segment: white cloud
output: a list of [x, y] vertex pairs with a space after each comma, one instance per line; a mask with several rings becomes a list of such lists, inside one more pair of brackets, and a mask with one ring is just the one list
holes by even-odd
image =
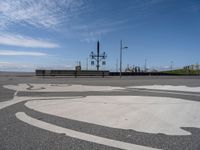
[[74, 66], [61, 64], [57, 65], [58, 64], [48, 64], [48, 65], [34, 64], [28, 63], [24, 64], [26, 63], [12, 62], [0, 61], [0, 72], [3, 71], [17, 71], [21, 72], [25, 71], [26, 73], [26, 71], [30, 72], [28, 71], [34, 72], [36, 68], [37, 69], [50, 69], [54, 70], [52, 69], [66, 70], [66, 69], [70, 70], [74, 69]]
[[40, 39], [34, 39], [30, 37], [27, 37], [19, 35], [4, 34], [0, 34], [0, 44], [5, 45], [17, 46], [24, 47], [41, 48], [55, 48], [60, 46], [55, 43], [50, 42], [46, 40]]
[[46, 53], [36, 52], [32, 52], [20, 51], [6, 50], [0, 50], [0, 56], [46, 56], [47, 54]]
[[74, 29], [75, 29], [81, 33], [80, 36], [82, 38], [81, 40], [82, 42], [86, 42], [88, 43], [96, 41], [104, 35], [108, 34], [112, 32], [118, 31], [122, 29], [123, 29], [127, 28], [123, 26], [127, 21], [128, 20], [123, 20], [110, 22], [106, 20], [97, 20], [97, 22], [93, 24], [87, 25], [79, 25], [74, 27]]
[[9, 62], [0, 62], [0, 64], [1, 66], [7, 64], [9, 64]]
[[25, 64], [13, 62], [0, 62], [0, 71], [34, 71], [36, 67], [35, 65], [29, 64]]
[[60, 24], [64, 21], [68, 21], [71, 17], [75, 15], [79, 12], [80, 8], [83, 4], [83, 0], [1, 0], [0, 3], [0, 11], [1, 17], [4, 17], [1, 24], [4, 25], [8, 23], [23, 23], [31, 25], [38, 27], [51, 28], [56, 26]]

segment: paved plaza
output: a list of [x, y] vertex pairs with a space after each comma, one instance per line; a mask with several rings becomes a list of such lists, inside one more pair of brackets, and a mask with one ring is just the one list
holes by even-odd
[[71, 77], [37, 77], [33, 75], [9, 74], [0, 74], [0, 149], [5, 150], [27, 150], [31, 149], [36, 150], [42, 149], [49, 150], [84, 150], [82, 149], [92, 150], [96, 149], [109, 150], [125, 149], [130, 150], [200, 150], [200, 77], [177, 77], [173, 76], [169, 77], [162, 76], [126, 77], [121, 78], [117, 77], [96, 78], [86, 77], [75, 78]]

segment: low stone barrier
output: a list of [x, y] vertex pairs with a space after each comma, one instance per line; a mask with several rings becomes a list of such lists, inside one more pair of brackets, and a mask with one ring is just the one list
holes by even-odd
[[109, 76], [109, 71], [102, 71], [86, 70], [79, 71], [73, 70], [37, 70], [35, 72], [37, 77], [38, 76], [76, 76], [74, 77], [83, 76], [100, 76], [104, 77], [105, 76]]

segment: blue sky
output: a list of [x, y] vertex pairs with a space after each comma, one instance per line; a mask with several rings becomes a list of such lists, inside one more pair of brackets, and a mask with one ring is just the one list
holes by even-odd
[[[107, 65], [101, 68], [116, 71], [116, 62], [119, 57], [120, 40], [123, 40], [123, 45], [130, 47], [123, 51], [123, 66], [132, 65], [138, 65], [143, 67], [145, 59], [147, 59], [149, 69], [153, 67], [160, 69], [169, 69], [172, 60], [174, 63], [174, 67], [179, 67], [190, 64], [200, 63], [200, 0], [0, 0], [0, 71], [33, 71], [37, 68], [73, 69], [77, 61], [81, 61], [83, 69], [86, 67], [86, 61], [91, 51], [96, 51], [96, 43], [99, 39], [101, 43], [101, 52], [105, 51], [108, 54]], [[90, 70], [95, 68], [89, 65]]]

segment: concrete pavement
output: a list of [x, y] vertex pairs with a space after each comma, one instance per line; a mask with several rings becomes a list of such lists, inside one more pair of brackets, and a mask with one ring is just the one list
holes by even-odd
[[[199, 109], [200, 91], [198, 92], [200, 85], [199, 77], [161, 77], [157, 78], [153, 77], [140, 77], [124, 78], [120, 80], [116, 78], [81, 78], [77, 79], [71, 78], [47, 78], [7, 76], [0, 76], [1, 83], [0, 112], [0, 149], [168, 149], [177, 150], [192, 149], [196, 150], [200, 149]], [[148, 86], [152, 87], [154, 85], [158, 85], [165, 88], [165, 89], [159, 89], [143, 87], [139, 89], [132, 86]], [[173, 87], [167, 90], [166, 85]], [[177, 86], [185, 86], [184, 90]]]

